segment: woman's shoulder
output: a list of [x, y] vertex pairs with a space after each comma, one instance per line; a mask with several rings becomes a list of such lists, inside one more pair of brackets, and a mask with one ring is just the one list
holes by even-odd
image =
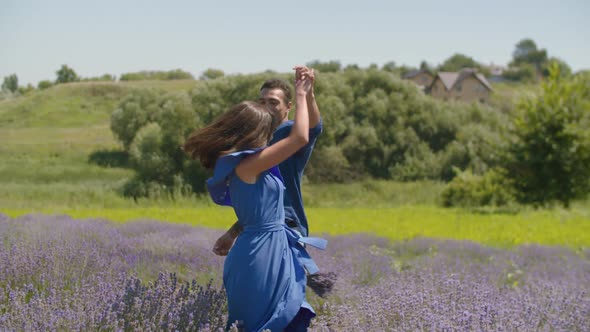
[[251, 149], [239, 151], [227, 154], [219, 158], [216, 162], [213, 173], [213, 176], [207, 180], [207, 188], [214, 202], [220, 205], [232, 205], [227, 194], [227, 182], [228, 178], [234, 171], [234, 170], [243, 158], [258, 152], [264, 148], [257, 148], [255, 149]]

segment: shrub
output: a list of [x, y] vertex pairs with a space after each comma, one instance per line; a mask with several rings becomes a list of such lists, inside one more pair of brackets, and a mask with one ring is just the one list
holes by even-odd
[[98, 150], [93, 152], [89, 155], [88, 162], [101, 166], [106, 167], [127, 167], [129, 163], [129, 156], [127, 152], [118, 150]]
[[533, 99], [524, 100], [519, 106], [519, 113], [515, 120], [505, 162], [505, 166], [518, 192], [518, 197], [521, 202], [542, 205], [558, 200], [567, 208], [573, 199], [582, 198], [590, 192], [590, 135], [588, 131], [590, 124], [590, 82], [581, 78], [565, 79], [560, 76], [558, 64], [554, 62], [549, 79], [543, 85], [543, 91], [541, 95]]
[[53, 86], [53, 82], [52, 82], [48, 80], [43, 80], [38, 83], [38, 88], [39, 90], [43, 90], [49, 88]]
[[120, 76], [120, 81], [127, 81], [150, 80], [172, 80], [191, 79], [195, 79], [191, 73], [176, 69], [177, 70], [163, 71], [144, 71], [129, 73], [125, 73]]
[[111, 129], [116, 138], [122, 143], [125, 150], [128, 150], [137, 132], [151, 120], [158, 106], [159, 93], [153, 90], [136, 90], [120, 102], [117, 108], [111, 115]]
[[306, 178], [315, 183], [334, 183], [332, 182], [343, 183], [352, 181], [361, 177], [361, 175], [355, 172], [343, 154], [341, 148], [337, 146], [328, 146], [330, 147], [317, 148], [312, 155], [309, 163], [306, 167], [305, 174]]
[[514, 191], [511, 183], [499, 169], [493, 169], [482, 175], [475, 175], [469, 171], [459, 173], [447, 186], [442, 193], [442, 204], [447, 207], [457, 206], [466, 207], [495, 206], [503, 206], [514, 202], [515, 198]]

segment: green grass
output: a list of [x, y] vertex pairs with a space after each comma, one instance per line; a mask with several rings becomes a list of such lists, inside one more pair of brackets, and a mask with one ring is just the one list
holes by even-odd
[[[524, 211], [517, 214], [484, 214], [458, 209], [448, 209], [427, 205], [414, 205], [391, 208], [308, 208], [307, 211], [310, 222], [312, 233], [336, 235], [355, 233], [369, 233], [395, 240], [404, 240], [420, 237], [463, 240], [469, 240], [492, 246], [503, 247], [526, 244], [559, 245], [577, 249], [590, 247], [590, 216], [587, 209], [566, 211], [561, 209]], [[163, 220], [167, 222], [226, 229], [236, 220], [232, 208], [217, 207], [201, 202], [191, 207], [157, 206], [128, 208], [68, 209], [61, 210], [43, 209], [34, 212], [53, 214], [66, 214], [76, 218], [103, 218], [119, 222], [127, 222], [140, 219]], [[13, 217], [32, 212], [28, 209], [0, 209], [1, 212]]]
[[444, 183], [429, 181], [402, 182], [371, 180], [347, 184], [304, 184], [302, 187], [302, 194], [304, 198], [304, 203], [306, 207], [364, 207], [381, 208], [394, 207], [408, 205], [419, 205], [436, 204], [440, 194], [444, 187]]
[[97, 125], [108, 125], [111, 113], [122, 98], [134, 89], [151, 88], [170, 92], [191, 90], [200, 83], [200, 81], [190, 80], [180, 80], [176, 81], [144, 81], [122, 82], [81, 82], [57, 85], [45, 90], [35, 91], [21, 97], [0, 101], [0, 128], [12, 128], [63, 127], [80, 128]]
[[115, 190], [132, 174], [132, 170], [117, 168], [104, 168], [88, 163], [88, 155], [93, 151], [100, 149], [110, 149], [118, 147], [108, 127], [104, 125], [84, 128], [0, 128], [0, 161], [0, 207], [27, 208], [33, 209], [47, 207], [69, 207], [90, 204], [121, 206], [128, 203], [116, 194]]

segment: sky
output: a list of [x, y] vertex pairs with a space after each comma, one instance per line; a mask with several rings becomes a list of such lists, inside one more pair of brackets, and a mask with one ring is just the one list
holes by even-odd
[[17, 73], [20, 85], [36, 84], [42, 80], [55, 80], [57, 70], [65, 63], [83, 77], [101, 76], [106, 73], [119, 76], [123, 73], [145, 70], [165, 70], [182, 69], [197, 77], [208, 68], [222, 69], [226, 74], [253, 73], [268, 70], [287, 72], [295, 65], [317, 60], [324, 61], [338, 60], [342, 65], [356, 64], [362, 67], [394, 61], [398, 65], [418, 66], [423, 59], [432, 65], [438, 65], [455, 53], [465, 54], [480, 62], [506, 65], [511, 59], [516, 43], [523, 38], [531, 38], [551, 56], [560, 58], [568, 63], [574, 71], [590, 68], [590, 0], [513, 0], [509, 1], [449, 0], [445, 1], [349, 0], [299, 0], [277, 1], [247, 0], [240, 1], [120, 0], [89, 1], [85, 0], [0, 0], [0, 78]]

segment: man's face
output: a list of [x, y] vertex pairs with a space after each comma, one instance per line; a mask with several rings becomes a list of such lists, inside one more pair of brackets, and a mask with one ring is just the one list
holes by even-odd
[[260, 94], [259, 103], [267, 106], [274, 112], [278, 113], [283, 122], [288, 120], [288, 115], [291, 106], [291, 102], [285, 103], [285, 97], [284, 93], [280, 88], [270, 89], [266, 88], [261, 90]]

